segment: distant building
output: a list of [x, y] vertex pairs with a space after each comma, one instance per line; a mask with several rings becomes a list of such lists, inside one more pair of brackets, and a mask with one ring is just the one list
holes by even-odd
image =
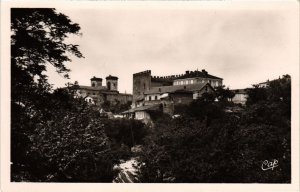
[[174, 106], [180, 104], [188, 104], [194, 99], [201, 97], [203, 93], [208, 92], [213, 92], [215, 87], [222, 86], [222, 80], [224, 79], [209, 74], [205, 70], [199, 71], [188, 71], [184, 74], [159, 77], [160, 76], [152, 76], [150, 70], [145, 71], [133, 74], [133, 96], [132, 109], [124, 112], [126, 116], [138, 119], [150, 119], [150, 115], [151, 111], [160, 110], [165, 113], [173, 115], [174, 111]]
[[76, 95], [83, 98], [89, 103], [97, 105], [101, 105], [102, 104], [106, 101], [108, 101], [114, 104], [118, 102], [122, 104], [125, 104], [129, 102], [132, 102], [132, 95], [130, 94], [123, 93], [119, 93], [118, 88], [118, 77], [110, 75], [106, 77], [106, 86], [102, 86], [102, 78], [95, 77], [91, 78], [91, 86], [89, 86], [79, 85], [78, 82], [75, 82], [77, 91], [76, 90]]
[[[165, 90], [165, 86], [169, 86], [168, 90], [172, 88], [169, 87], [176, 87], [173, 89], [178, 89], [177, 85], [182, 87], [179, 88], [183, 88], [184, 86], [189, 87], [189, 85], [200, 84], [210, 84], [211, 87], [215, 87], [222, 86], [222, 80], [224, 79], [208, 74], [208, 72], [204, 70], [200, 71], [196, 70], [197, 71], [188, 71], [184, 74], [179, 75], [163, 76], [152, 76], [150, 70], [145, 71], [133, 74], [133, 107], [135, 107], [138, 101], [145, 99], [145, 96], [155, 89], [162, 88], [160, 89]], [[197, 96], [197, 89], [201, 87], [191, 90], [194, 94], [194, 100]], [[158, 93], [157, 97], [162, 93]]]
[[281, 78], [279, 75], [278, 79], [271, 80], [267, 80], [267, 81], [256, 84], [258, 85], [258, 87], [262, 88], [266, 88], [271, 84], [269, 83], [275, 82], [281, 79], [291, 80], [291, 76], [287, 74], [285, 76], [284, 74]]
[[[232, 100], [232, 102], [237, 103], [235, 104], [240, 104], [245, 105], [247, 100], [248, 95], [247, 90], [253, 89], [251, 88], [247, 88], [245, 89], [235, 89], [230, 91], [232, 91], [236, 94], [235, 95]], [[253, 86], [257, 86], [259, 88], [267, 88], [271, 85], [270, 84], [280, 80], [280, 79], [284, 79], [289, 80], [291, 79], [290, 75], [283, 75], [281, 78], [280, 75], [278, 79], [271, 80], [267, 80], [267, 81], [256, 84]]]
[[233, 103], [245, 105], [247, 100], [248, 94], [247, 95], [247, 90], [245, 89], [233, 89], [235, 90], [230, 90], [232, 91], [236, 94], [235, 95], [232, 99], [232, 101]]

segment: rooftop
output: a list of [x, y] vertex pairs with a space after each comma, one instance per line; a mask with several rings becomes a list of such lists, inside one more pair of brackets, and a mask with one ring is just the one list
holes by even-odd
[[164, 93], [171, 93], [185, 91], [185, 92], [201, 90], [203, 88], [207, 85], [211, 86], [207, 83], [198, 83], [196, 84], [181, 85], [165, 86], [157, 87], [153, 87], [149, 90], [144, 93], [147, 94]]
[[96, 91], [103, 90], [107, 90], [107, 87], [105, 86], [101, 86], [95, 87], [89, 86], [79, 85], [79, 89], [93, 90]]
[[186, 71], [186, 73], [185, 74], [178, 77], [176, 79], [194, 78], [195, 77], [207, 78], [216, 79], [221, 79], [223, 78], [218, 77], [208, 74], [209, 73], [205, 70], [200, 71], [196, 70], [194, 71]]
[[94, 76], [94, 77], [89, 80], [93, 80], [91, 81], [95, 80], [102, 81], [102, 78], [99, 78]]
[[118, 80], [118, 77], [110, 75], [106, 77], [106, 79], [117, 80]]
[[131, 109], [126, 111], [122, 112], [123, 114], [128, 113], [133, 113], [137, 111], [154, 111], [159, 109], [159, 105], [145, 105], [147, 106], [142, 106], [134, 108]]

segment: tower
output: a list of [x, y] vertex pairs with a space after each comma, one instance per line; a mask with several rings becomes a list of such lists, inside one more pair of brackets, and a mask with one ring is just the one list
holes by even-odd
[[107, 89], [111, 91], [117, 91], [118, 89], [118, 77], [109, 75], [109, 76], [106, 77], [106, 81]]
[[133, 104], [142, 97], [144, 96], [145, 91], [149, 90], [151, 87], [151, 70], [147, 70], [137, 73], [133, 74]]
[[101, 87], [102, 85], [102, 78], [98, 78], [94, 76], [94, 77], [90, 79], [91, 81], [91, 86], [94, 87]]

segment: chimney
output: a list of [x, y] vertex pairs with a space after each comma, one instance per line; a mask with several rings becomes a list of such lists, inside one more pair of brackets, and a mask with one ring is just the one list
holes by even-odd
[[202, 73], [204, 73], [206, 75], [209, 73], [205, 70], [203, 69], [202, 68]]

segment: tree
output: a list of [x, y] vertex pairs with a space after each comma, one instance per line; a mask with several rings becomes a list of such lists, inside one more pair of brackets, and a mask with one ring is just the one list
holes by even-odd
[[95, 115], [95, 111], [88, 107], [83, 100], [73, 98], [72, 94], [65, 89], [54, 91], [47, 81], [45, 73], [47, 65], [53, 65], [57, 72], [67, 79], [69, 70], [66, 66], [66, 62], [71, 61], [68, 55], [72, 54], [80, 58], [82, 55], [79, 51], [77, 45], [67, 44], [65, 40], [70, 34], [79, 35], [80, 26], [74, 23], [65, 15], [57, 12], [53, 9], [21, 9], [11, 9], [11, 28], [12, 32], [11, 41], [11, 104], [12, 108], [11, 141], [12, 181], [109, 181], [113, 180], [112, 161], [109, 152], [110, 146], [102, 124]]
[[67, 79], [69, 70], [65, 65], [65, 63], [72, 60], [68, 56], [69, 53], [79, 57], [83, 57], [78, 49], [78, 45], [69, 44], [65, 43], [65, 39], [72, 34], [79, 35], [80, 28], [78, 24], [72, 22], [66, 15], [56, 12], [55, 9], [41, 8], [13, 8], [11, 11], [11, 28], [12, 32], [11, 39], [11, 76], [12, 102], [22, 102], [25, 106], [31, 99], [32, 94], [39, 94], [45, 91], [49, 91], [51, 88], [47, 81], [47, 77], [44, 73], [48, 64], [54, 66], [57, 72], [62, 74]]
[[[263, 89], [258, 87], [254, 88], [249, 96], [251, 103], [246, 106], [244, 110], [238, 113], [225, 113], [224, 110], [226, 106], [208, 99], [209, 97], [202, 99], [198, 99], [181, 111], [181, 117], [174, 119], [164, 119], [164, 121], [155, 122], [154, 128], [147, 140], [140, 158], [140, 167], [139, 178], [141, 182], [210, 183], [291, 183], [291, 144], [290, 87], [290, 79], [287, 75], [285, 78], [271, 82], [269, 86]], [[265, 160], [272, 161], [275, 159], [281, 164], [273, 170], [265, 171], [261, 169], [262, 164]]]
[[228, 86], [226, 89], [225, 86], [220, 86], [218, 87], [217, 87], [215, 92], [216, 96], [217, 97], [219, 101], [224, 102], [228, 102], [230, 99], [230, 102], [235, 95], [235, 93], [233, 91], [229, 90]]

